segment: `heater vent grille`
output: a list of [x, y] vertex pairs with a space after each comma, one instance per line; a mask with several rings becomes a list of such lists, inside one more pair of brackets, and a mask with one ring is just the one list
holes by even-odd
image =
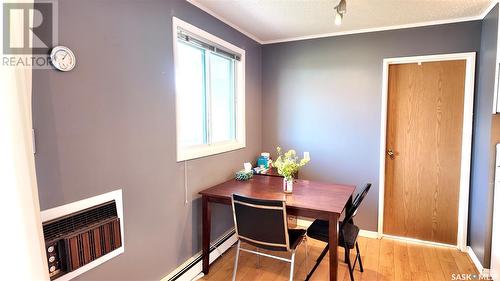
[[44, 237], [46, 241], [51, 241], [58, 238], [67, 236], [67, 235], [76, 231], [80, 231], [85, 228], [92, 228], [92, 226], [108, 219], [117, 217], [116, 202], [113, 200], [72, 214], [47, 222], [43, 224]]
[[122, 189], [113, 191], [52, 208], [41, 212], [43, 230], [45, 241], [45, 246], [49, 277], [53, 281], [67, 281], [119, 255], [124, 252], [123, 217]]

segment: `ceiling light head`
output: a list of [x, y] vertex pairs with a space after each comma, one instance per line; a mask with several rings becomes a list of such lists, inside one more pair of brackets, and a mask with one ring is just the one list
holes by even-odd
[[346, 14], [347, 8], [346, 0], [341, 0], [338, 5], [334, 8], [335, 12], [335, 24], [337, 25], [341, 25], [344, 15]]
[[339, 13], [343, 15], [346, 14], [347, 8], [346, 0], [341, 0], [337, 6], [336, 5], [335, 10]]

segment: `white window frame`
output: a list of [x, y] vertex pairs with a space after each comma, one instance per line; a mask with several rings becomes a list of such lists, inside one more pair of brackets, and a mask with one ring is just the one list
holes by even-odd
[[[172, 17], [173, 27], [173, 50], [175, 75], [178, 71], [177, 44], [177, 33], [178, 27], [193, 34], [233, 52], [240, 55], [240, 60], [235, 62], [235, 74], [236, 78], [235, 85], [235, 140], [200, 145], [186, 146], [182, 146], [180, 141], [179, 106], [179, 101], [176, 88], [176, 118], [177, 162], [198, 158], [236, 150], [246, 147], [245, 124], [245, 50], [225, 41], [222, 39], [186, 22], [176, 17]], [[209, 126], [213, 125], [209, 120]]]

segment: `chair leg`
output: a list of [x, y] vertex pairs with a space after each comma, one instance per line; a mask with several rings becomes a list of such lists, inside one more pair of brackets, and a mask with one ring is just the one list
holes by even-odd
[[235, 258], [234, 267], [233, 272], [232, 281], [234, 281], [236, 280], [236, 276], [238, 264], [239, 255], [240, 251], [240, 241], [238, 241], [237, 246], [237, 248]]
[[290, 272], [290, 276], [289, 280], [292, 281], [293, 281], [294, 270], [295, 256], [295, 251], [293, 251], [292, 254], [291, 259]]
[[305, 280], [306, 281], [308, 281], [310, 279], [317, 268], [328, 251], [329, 249], [329, 244], [327, 244], [318, 258], [315, 264], [311, 270], [308, 274]]
[[345, 252], [347, 253], [346, 258], [347, 259], [346, 262], [348, 266], [348, 268], [350, 275], [350, 280], [353, 281], [354, 281], [353, 271], [354, 269], [351, 264], [350, 257], [349, 253], [350, 251], [349, 247], [346, 244], [344, 247]]
[[361, 254], [359, 248], [358, 242], [356, 240], [356, 246], [357, 256], [359, 263], [360, 268], [360, 272], [364, 272], [364, 271], [361, 259]]
[[[260, 255], [257, 255], [257, 267], [260, 268], [261, 266], [261, 259]], [[256, 252], [259, 252], [259, 248], [257, 246], [256, 248]]]
[[318, 258], [317, 261], [318, 263], [321, 262], [321, 261], [324, 257], [328, 251], [329, 249], [329, 244], [326, 244], [326, 245], [322, 252]]
[[308, 242], [307, 237], [304, 237], [305, 249], [305, 271], [307, 274], [308, 270]]

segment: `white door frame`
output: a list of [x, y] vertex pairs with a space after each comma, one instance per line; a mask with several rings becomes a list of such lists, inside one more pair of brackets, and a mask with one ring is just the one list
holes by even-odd
[[[416, 63], [438, 61], [461, 60], [466, 60], [466, 68], [463, 117], [461, 161], [460, 184], [457, 243], [456, 247], [462, 251], [466, 251], [468, 219], [469, 190], [470, 180], [471, 155], [472, 141], [473, 111], [476, 52], [470, 52], [468, 53], [459, 53], [409, 57], [387, 58], [383, 60], [382, 106], [381, 111], [380, 159], [379, 190], [378, 237], [391, 236], [383, 234], [384, 195], [385, 181], [386, 137], [387, 123], [388, 83], [389, 65], [394, 64]], [[403, 237], [395, 237], [415, 242], [419, 242], [444, 246], [451, 246], [444, 244]]]

